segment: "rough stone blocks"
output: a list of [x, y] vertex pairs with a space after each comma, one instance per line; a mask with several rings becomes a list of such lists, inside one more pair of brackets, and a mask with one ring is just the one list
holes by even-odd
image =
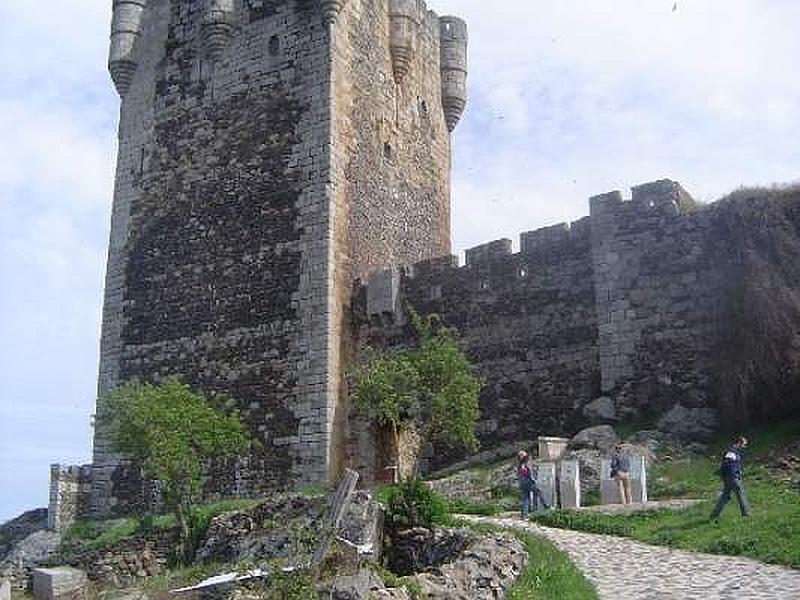
[[88, 579], [85, 572], [71, 567], [58, 567], [54, 568], [41, 568], [33, 570], [33, 593], [37, 600], [82, 600], [88, 597]]

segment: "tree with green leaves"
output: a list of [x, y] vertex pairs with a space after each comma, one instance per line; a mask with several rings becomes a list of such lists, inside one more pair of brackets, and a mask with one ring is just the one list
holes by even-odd
[[185, 559], [190, 551], [192, 506], [197, 500], [202, 489], [206, 464], [211, 459], [234, 455], [248, 449], [251, 438], [242, 424], [237, 411], [225, 411], [226, 398], [222, 396], [207, 398], [176, 379], [169, 379], [159, 385], [128, 383], [110, 392], [107, 402], [101, 404], [104, 408], [97, 416], [98, 425], [107, 431], [114, 450], [142, 464], [145, 476], [158, 481], [165, 507], [174, 513], [180, 528], [181, 544], [179, 555]]
[[[474, 430], [479, 414], [479, 398], [482, 382], [475, 374], [470, 361], [458, 347], [451, 331], [440, 324], [434, 316], [422, 317], [409, 309], [411, 322], [417, 337], [416, 346], [375, 353], [366, 363], [355, 371], [352, 378], [351, 395], [357, 408], [371, 418], [380, 426], [390, 428], [393, 433], [396, 447], [402, 431], [413, 429], [418, 435], [419, 448], [424, 448], [428, 442], [435, 439], [473, 449], [477, 448], [478, 443]], [[417, 475], [418, 453], [413, 468], [413, 478]]]

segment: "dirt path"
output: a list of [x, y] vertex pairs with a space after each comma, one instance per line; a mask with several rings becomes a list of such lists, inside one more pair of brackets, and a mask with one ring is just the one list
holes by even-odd
[[762, 600], [800, 600], [800, 570], [765, 564], [751, 559], [699, 553], [650, 545], [624, 538], [545, 527], [516, 518], [464, 516], [469, 521], [528, 531], [546, 538], [567, 554], [573, 562], [595, 586], [601, 599], [618, 600]]

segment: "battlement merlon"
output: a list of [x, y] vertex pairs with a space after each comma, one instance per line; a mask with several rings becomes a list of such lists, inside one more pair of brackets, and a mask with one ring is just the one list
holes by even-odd
[[650, 210], [654, 209], [674, 215], [692, 212], [696, 207], [696, 202], [688, 192], [677, 182], [670, 179], [663, 179], [642, 184], [631, 187], [631, 199], [623, 199], [621, 192], [617, 190], [594, 196], [590, 198], [590, 216], [599, 217], [629, 208], [635, 210]]

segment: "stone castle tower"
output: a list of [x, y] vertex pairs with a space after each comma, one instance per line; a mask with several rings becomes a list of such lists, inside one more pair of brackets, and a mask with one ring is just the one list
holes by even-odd
[[[216, 465], [209, 493], [253, 494], [277, 487], [332, 480], [344, 463], [344, 430], [340, 390], [348, 352], [348, 310], [353, 280], [389, 266], [445, 255], [449, 253], [450, 135], [466, 104], [466, 24], [455, 17], [436, 17], [421, 0], [114, 0], [109, 69], [121, 100], [118, 153], [103, 318], [98, 396], [131, 377], [153, 382], [173, 374], [208, 392], [225, 391], [235, 400], [252, 433], [264, 442], [258, 454], [231, 465]], [[146, 500], [146, 489], [135, 471], [111, 453], [102, 427], [95, 434], [91, 510], [98, 514]]]

